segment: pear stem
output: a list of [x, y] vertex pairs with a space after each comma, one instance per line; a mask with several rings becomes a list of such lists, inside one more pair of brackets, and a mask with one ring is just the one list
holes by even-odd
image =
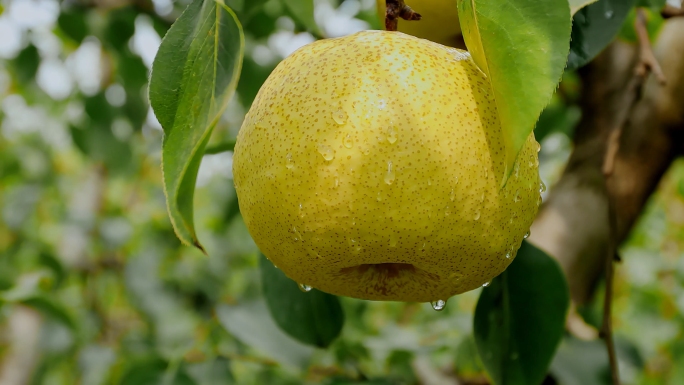
[[421, 20], [421, 15], [412, 10], [409, 6], [405, 4], [404, 0], [386, 0], [386, 8], [385, 29], [388, 31], [397, 31], [398, 25], [398, 21], [400, 18], [408, 21]]

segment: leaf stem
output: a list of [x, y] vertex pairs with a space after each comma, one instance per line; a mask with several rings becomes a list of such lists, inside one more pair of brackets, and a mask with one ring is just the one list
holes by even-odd
[[414, 11], [409, 6], [405, 4], [404, 0], [386, 0], [386, 6], [385, 29], [388, 31], [397, 31], [398, 23], [399, 18], [410, 21], [421, 20], [422, 16]]
[[207, 147], [204, 152], [205, 155], [211, 155], [229, 151], [234, 151], [235, 143], [236, 145], [236, 140], [232, 139], [225, 142], [220, 143], [210, 146]]

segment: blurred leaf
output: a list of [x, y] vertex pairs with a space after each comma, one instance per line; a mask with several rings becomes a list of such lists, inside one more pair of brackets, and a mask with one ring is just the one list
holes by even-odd
[[284, 4], [294, 17], [297, 20], [309, 31], [320, 36], [320, 30], [314, 18], [314, 0], [283, 0]]
[[68, 312], [65, 307], [50, 299], [44, 296], [35, 296], [18, 301], [18, 302], [35, 309], [42, 313], [42, 314], [59, 322], [73, 331], [77, 331], [77, 326], [74, 320]]
[[344, 315], [339, 300], [336, 296], [312, 289], [308, 292], [304, 292], [298, 288], [298, 284], [286, 276], [282, 271], [277, 268], [265, 257], [261, 254], [260, 263], [261, 277], [264, 296], [271, 314], [277, 325], [288, 334], [303, 343], [323, 348], [329, 346], [332, 341], [340, 335], [344, 322]]
[[240, 81], [238, 85], [238, 96], [243, 105], [247, 107], [251, 106], [251, 105], [262, 85], [271, 73], [275, 66], [271, 66], [265, 67], [258, 64], [249, 57], [245, 57], [244, 65]]
[[139, 14], [129, 7], [123, 7], [111, 11], [107, 13], [107, 24], [104, 31], [104, 38], [105, 42], [113, 46], [118, 51], [122, 51], [128, 49], [127, 46], [135, 31], [135, 20], [138, 15]]
[[581, 109], [574, 105], [566, 105], [555, 96], [551, 102], [544, 110], [540, 116], [534, 131], [536, 140], [541, 143], [547, 135], [556, 132], [562, 132], [571, 138], [574, 129], [581, 117]]
[[477, 347], [482, 361], [495, 385], [527, 384], [536, 385], [542, 382], [563, 334], [566, 314], [569, 304], [569, 292], [565, 278], [557, 262], [540, 250], [524, 241], [513, 263], [482, 292], [477, 305], [474, 320], [474, 330]]
[[244, 49], [244, 38], [240, 24], [233, 12], [218, 1], [194, 0], [170, 29], [162, 41], [153, 65], [149, 88], [150, 102], [165, 132], [162, 149], [162, 166], [167, 203], [171, 221], [178, 236], [184, 243], [191, 244], [203, 250], [195, 234], [193, 215], [193, 198], [197, 174], [205, 146], [216, 123], [225, 109], [235, 90], [240, 71]]
[[667, 1], [668, 0], [637, 0], [637, 6], [642, 7], [646, 7], [650, 8], [655, 11], [659, 11], [666, 5]]
[[600, 53], [616, 36], [633, 6], [635, 0], [601, 0], [578, 11], [573, 18], [572, 38], [567, 63], [567, 71], [584, 66]]
[[226, 358], [219, 357], [210, 361], [186, 365], [186, 370], [189, 376], [193, 378], [196, 383], [203, 385], [227, 385], [234, 384], [235, 381], [230, 369], [230, 363]]
[[54, 256], [56, 255], [46, 251], [40, 252], [39, 259], [40, 263], [45, 266], [52, 270], [55, 276], [55, 281], [54, 286], [56, 287], [60, 286], [68, 274], [63, 265], [61, 261]]
[[137, 362], [123, 375], [119, 384], [122, 385], [194, 385], [196, 384], [185, 372], [182, 368], [168, 370], [169, 364], [161, 359], [150, 359]]
[[506, 155], [506, 172], [501, 182], [506, 181], [513, 169], [518, 153], [526, 141], [543, 109], [548, 103], [561, 78], [567, 57], [571, 28], [571, 16], [567, 0], [511, 0], [503, 2], [496, 0], [458, 0], [458, 12], [465, 41], [474, 61], [487, 76], [491, 85], [503, 132]]
[[612, 381], [608, 361], [605, 344], [601, 340], [587, 341], [580, 340], [570, 337], [566, 337], [561, 344], [556, 355], [553, 360], [550, 370], [553, 377], [562, 385], [610, 385]]
[[222, 326], [243, 343], [257, 350], [266, 356], [286, 365], [302, 368], [308, 363], [310, 357], [313, 352], [313, 348], [302, 344], [281, 331], [270, 315], [265, 303], [260, 301], [232, 306], [226, 305], [219, 305], [216, 309], [216, 314]]
[[81, 128], [74, 126], [70, 126], [72, 138], [76, 146], [94, 162], [104, 162], [108, 170], [116, 172], [120, 172], [125, 170], [130, 166], [133, 159], [131, 149], [128, 143], [122, 142], [113, 135], [108, 125], [102, 124], [92, 124], [85, 128]]
[[20, 84], [24, 85], [34, 80], [41, 60], [37, 48], [32, 44], [30, 44], [25, 48], [11, 61], [13, 72], [15, 73], [16, 79]]
[[87, 22], [86, 20], [87, 14], [82, 8], [72, 7], [71, 8], [62, 10], [58, 18], [57, 23], [59, 27], [66, 35], [77, 43], [80, 44], [89, 33]]
[[459, 377], [459, 378], [472, 379], [481, 377], [484, 373], [484, 368], [477, 352], [477, 348], [474, 337], [472, 335], [468, 335], [459, 343], [456, 349], [455, 361], [454, 368]]
[[[398, 385], [398, 382], [387, 379], [360, 380], [359, 381], [347, 379], [334, 379], [326, 383], [326, 385]], [[405, 382], [401, 382], [402, 385]]]

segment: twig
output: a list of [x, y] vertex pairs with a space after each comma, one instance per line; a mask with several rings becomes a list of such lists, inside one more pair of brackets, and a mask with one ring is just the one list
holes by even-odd
[[421, 15], [413, 11], [409, 6], [405, 4], [404, 0], [386, 0], [386, 8], [385, 29], [388, 31], [397, 31], [398, 23], [399, 18], [410, 21], [421, 20]]
[[646, 26], [646, 18], [643, 8], [638, 8], [634, 26], [637, 34], [639, 45], [639, 57], [633, 75], [626, 89], [623, 108], [616, 117], [615, 125], [608, 137], [602, 170], [604, 175], [608, 206], [609, 235], [606, 259], [605, 263], [606, 285], [603, 308], [603, 320], [600, 335], [606, 343], [610, 366], [613, 385], [620, 385], [618, 366], [612, 330], [612, 307], [614, 272], [614, 263], [620, 260], [617, 251], [618, 246], [617, 237], [617, 216], [614, 196], [612, 195], [610, 180], [612, 176], [623, 130], [629, 119], [629, 114], [637, 102], [649, 71], [655, 75], [661, 85], [665, 84], [666, 80], [661, 68], [652, 50]]
[[640, 59], [636, 69], [638, 76], [645, 78], [649, 70], [654, 74], [662, 85], [666, 84], [666, 79], [658, 62], [653, 52], [646, 25], [647, 23], [645, 12], [643, 8], [637, 8], [637, 11], [635, 23], [635, 29], [639, 43], [639, 53]]

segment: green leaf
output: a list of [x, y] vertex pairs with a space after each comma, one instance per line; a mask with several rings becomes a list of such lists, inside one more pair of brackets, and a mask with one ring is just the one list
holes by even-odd
[[571, 14], [573, 15], [582, 8], [597, 1], [598, 0], [569, 0], [569, 2], [571, 10]]
[[327, 347], [340, 333], [344, 323], [344, 314], [338, 298], [332, 295], [313, 289], [308, 292], [304, 292], [298, 288], [298, 284], [294, 282], [262, 255], [260, 259], [260, 266], [263, 292], [270, 312], [277, 325], [286, 333], [303, 343], [323, 348]]
[[65, 307], [45, 296], [36, 296], [28, 298], [16, 302], [34, 308], [46, 316], [54, 319], [73, 331], [77, 331], [77, 325]]
[[567, 63], [567, 70], [576, 69], [588, 63], [602, 51], [617, 35], [634, 4], [634, 0], [601, 0], [582, 9], [573, 16], [572, 38]]
[[542, 382], [563, 334], [566, 314], [569, 304], [569, 292], [563, 273], [556, 261], [527, 242], [523, 242], [515, 260], [506, 271], [492, 281], [491, 285], [483, 290], [478, 302], [474, 318], [474, 329], [477, 348], [485, 368], [496, 385], [510, 385], [514, 384], [537, 385]]
[[387, 379], [359, 380], [361, 381], [346, 379], [333, 379], [329, 382], [326, 382], [326, 385], [397, 385], [401, 383], [406, 383], [404, 382], [399, 382]]
[[119, 383], [121, 385], [157, 385], [161, 384], [174, 385], [195, 385], [196, 383], [187, 375], [182, 367], [177, 369], [169, 368], [169, 364], [160, 358], [153, 358], [145, 360], [138, 361], [124, 374]]
[[162, 147], [162, 170], [169, 214], [176, 233], [182, 242], [194, 245], [203, 250], [196, 236], [193, 221], [193, 200], [196, 178], [204, 149], [213, 129], [234, 92], [241, 68], [244, 49], [244, 38], [241, 26], [234, 13], [219, 0], [194, 0], [169, 30], [162, 42], [152, 67], [149, 91], [150, 102], [165, 134]]
[[320, 30], [314, 19], [314, 5], [313, 0], [283, 0], [285, 5], [294, 18], [295, 18], [310, 31], [317, 34], [320, 34]]
[[667, 1], [668, 0], [637, 0], [637, 6], [643, 7], [647, 7], [655, 11], [659, 11], [666, 5]]
[[507, 180], [520, 150], [532, 131], [542, 110], [548, 103], [561, 78], [568, 54], [571, 28], [570, 8], [567, 0], [458, 0], [458, 11], [465, 42], [475, 62], [488, 77], [492, 87], [504, 137], [507, 170], [503, 182]]
[[221, 325], [242, 343], [283, 364], [292, 367], [303, 368], [307, 366], [314, 349], [295, 340], [286, 334], [278, 327], [270, 316], [267, 307], [262, 301], [248, 303], [241, 303], [237, 305], [220, 305], [216, 307], [216, 314]]

